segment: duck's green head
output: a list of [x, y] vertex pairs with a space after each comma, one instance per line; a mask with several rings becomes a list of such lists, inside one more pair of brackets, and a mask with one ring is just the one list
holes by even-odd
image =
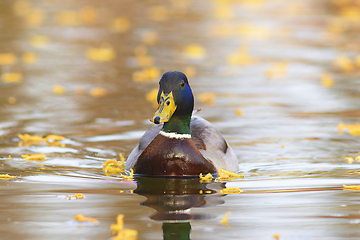
[[191, 116], [194, 106], [194, 98], [186, 76], [184, 73], [175, 71], [170, 72], [166, 72], [160, 80], [159, 85], [159, 89], [157, 99], [159, 105], [157, 110], [154, 115], [150, 120], [156, 124], [164, 122], [168, 122], [172, 118], [176, 118], [188, 120], [190, 121]]

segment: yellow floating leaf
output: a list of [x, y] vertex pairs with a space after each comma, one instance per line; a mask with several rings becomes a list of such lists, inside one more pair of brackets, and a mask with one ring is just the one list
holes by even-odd
[[200, 101], [205, 104], [211, 106], [213, 106], [215, 102], [216, 96], [214, 93], [210, 92], [208, 92], [201, 94], [199, 97]]
[[221, 224], [226, 225], [224, 226], [230, 227], [228, 223], [228, 215], [231, 214], [231, 211], [227, 211], [225, 214], [225, 215], [221, 221]]
[[115, 224], [111, 224], [111, 232], [114, 233], [112, 234], [117, 233], [117, 235], [111, 239], [115, 240], [136, 240], [138, 235], [138, 232], [135, 230], [129, 229], [125, 229], [123, 228], [124, 222], [123, 217], [124, 219], [124, 215], [123, 214], [119, 214], [117, 217], [117, 223]]
[[141, 40], [148, 45], [153, 45], [157, 43], [158, 41], [158, 34], [156, 32], [152, 31], [145, 31], [141, 36]]
[[132, 78], [135, 82], [140, 82], [157, 80], [158, 79], [160, 75], [160, 71], [158, 68], [154, 67], [149, 67], [142, 70], [138, 71], [137, 71], [133, 73]]
[[354, 66], [352, 62], [348, 57], [344, 56], [339, 56], [339, 57], [335, 59], [334, 64], [342, 69], [343, 71], [348, 72], [352, 71], [354, 70]]
[[356, 136], [360, 136], [360, 123], [350, 124], [346, 125], [342, 123], [339, 123], [338, 126], [338, 133], [341, 134], [344, 132], [347, 132], [352, 135]]
[[47, 142], [47, 145], [52, 146], [56, 146], [65, 147], [65, 144], [63, 144], [59, 141], [65, 140], [66, 138], [62, 136], [56, 135], [49, 135], [43, 140]]
[[8, 83], [17, 83], [23, 81], [23, 77], [22, 73], [13, 72], [11, 73], [4, 73], [1, 75], [3, 82]]
[[275, 240], [279, 240], [280, 238], [280, 234], [277, 233], [273, 235], [273, 237]]
[[34, 36], [30, 39], [30, 43], [33, 47], [38, 48], [42, 48], [46, 47], [49, 43], [49, 38], [46, 36], [40, 35], [36, 35]]
[[41, 161], [45, 160], [46, 156], [45, 154], [41, 153], [39, 154], [27, 154], [21, 155], [22, 158], [28, 161]]
[[211, 173], [209, 173], [204, 176], [202, 175], [204, 174], [200, 173], [199, 178], [200, 178], [200, 182], [212, 182], [213, 176], [212, 177]]
[[17, 176], [12, 176], [8, 174], [0, 174], [0, 180], [6, 180], [10, 179], [17, 178]]
[[358, 67], [360, 67], [360, 55], [357, 55], [355, 58], [355, 62]]
[[239, 108], [235, 110], [235, 114], [238, 116], [239, 116], [243, 115], [243, 111]]
[[79, 23], [78, 15], [77, 12], [73, 11], [61, 11], [55, 15], [55, 20], [59, 25], [64, 26], [77, 26]]
[[194, 43], [187, 46], [186, 47], [184, 50], [184, 53], [190, 58], [196, 59], [200, 59], [204, 57], [205, 57], [206, 53], [206, 49], [202, 46], [199, 44]]
[[17, 57], [12, 53], [0, 53], [0, 65], [14, 65], [17, 61]]
[[95, 7], [88, 5], [90, 6], [86, 6], [81, 9], [78, 18], [79, 16], [80, 21], [85, 24], [91, 24], [95, 23], [98, 17], [98, 15]]
[[243, 192], [244, 191], [236, 187], [231, 187], [233, 188], [225, 188], [219, 191], [220, 194], [238, 194]]
[[135, 230], [131, 229], [123, 229], [122, 231], [118, 232], [118, 234], [111, 239], [113, 240], [137, 240], [138, 234], [139, 233]]
[[122, 172], [124, 172], [124, 160], [121, 154], [120, 155], [121, 162], [120, 163], [114, 159], [108, 160], [103, 163], [103, 169], [104, 173], [108, 176], [109, 175], [121, 175]]
[[152, 89], [147, 95], [146, 93], [146, 100], [157, 105], [157, 98], [158, 92], [158, 88], [156, 88]]
[[330, 88], [334, 85], [334, 81], [330, 75], [329, 73], [325, 72], [324, 71], [321, 75], [321, 82], [322, 86], [327, 87], [325, 88]]
[[275, 63], [270, 69], [268, 69], [265, 73], [268, 78], [278, 77], [283, 77], [287, 74], [288, 64], [287, 62], [277, 62], [279, 63]]
[[23, 54], [22, 59], [24, 63], [30, 64], [34, 64], [37, 60], [37, 55], [35, 53], [31, 52], [27, 52]]
[[84, 195], [80, 193], [76, 194], [75, 194], [71, 197], [78, 199], [83, 199], [84, 197]]
[[88, 222], [95, 223], [99, 223], [99, 221], [97, 219], [88, 217], [85, 217], [81, 214], [77, 214], [74, 219], [75, 221], [82, 222]]
[[232, 6], [223, 4], [221, 4], [215, 8], [215, 17], [219, 19], [230, 19], [234, 17], [234, 10]]
[[119, 33], [123, 33], [129, 30], [131, 26], [131, 23], [129, 19], [125, 17], [119, 17], [115, 19], [114, 20], [111, 26], [112, 31]]
[[94, 87], [96, 88], [92, 88], [90, 91], [90, 95], [94, 97], [101, 97], [106, 95], [107, 94], [107, 90], [104, 88], [98, 87]]
[[120, 165], [123, 166], [124, 166], [125, 160], [121, 152], [119, 155], [120, 161]]
[[15, 104], [17, 100], [16, 99], [16, 98], [11, 96], [11, 97], [8, 98], [8, 103], [11, 104]]
[[161, 22], [167, 20], [169, 17], [169, 11], [166, 6], [160, 5], [156, 5], [158, 6], [153, 6], [148, 9], [148, 18], [153, 21]]
[[352, 164], [354, 160], [352, 157], [346, 157], [345, 160], [348, 164]]
[[56, 83], [53, 87], [53, 93], [55, 93], [57, 95], [62, 95], [66, 93], [66, 90], [64, 86], [57, 84]]
[[56, 135], [51, 134], [53, 135], [48, 135], [45, 139], [45, 141], [49, 142], [58, 141], [64, 140], [66, 139], [64, 136]]
[[360, 191], [360, 185], [344, 185], [343, 183], [343, 190], [359, 191]]
[[133, 171], [134, 173], [133, 169], [130, 169], [131, 172], [129, 176], [124, 176], [126, 175], [121, 174], [121, 178], [122, 177], [124, 181], [133, 181]]
[[356, 156], [355, 159], [357, 162], [360, 162], [360, 155], [358, 156]]
[[25, 16], [27, 14], [31, 11], [31, 6], [29, 2], [30, 1], [22, 0], [16, 0], [13, 6], [13, 10], [16, 16], [21, 17]]
[[108, 61], [113, 60], [116, 56], [116, 54], [114, 50], [110, 45], [106, 44], [101, 44], [103, 45], [99, 48], [90, 48], [86, 51], [86, 55], [88, 59], [95, 61]]
[[217, 181], [227, 180], [239, 178], [244, 178], [244, 175], [238, 174], [224, 170], [224, 167], [223, 167], [219, 170]]
[[230, 65], [237, 65], [241, 66], [250, 65], [256, 63], [256, 61], [254, 58], [250, 57], [246, 51], [242, 51], [238, 52], [235, 52], [230, 54], [227, 58], [227, 63]]
[[37, 141], [39, 142], [44, 140], [43, 137], [36, 135], [32, 136], [28, 134], [23, 134], [25, 135], [19, 134], [18, 135], [18, 136], [21, 140], [26, 141], [33, 141], [31, 142]]
[[26, 25], [30, 28], [36, 28], [42, 25], [43, 21], [44, 21], [46, 16], [44, 11], [40, 8], [33, 8], [33, 10], [32, 8], [28, 14], [27, 13], [24, 20]]

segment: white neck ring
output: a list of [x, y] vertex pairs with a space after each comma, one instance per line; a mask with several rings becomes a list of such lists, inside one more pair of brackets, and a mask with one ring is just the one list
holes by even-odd
[[161, 135], [166, 137], [169, 138], [183, 139], [187, 138], [191, 138], [191, 135], [189, 134], [180, 134], [173, 132], [165, 132], [161, 130], [160, 133]]

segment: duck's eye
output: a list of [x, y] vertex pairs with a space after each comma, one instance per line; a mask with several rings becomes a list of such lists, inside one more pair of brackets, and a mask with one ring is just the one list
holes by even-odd
[[185, 86], [185, 81], [183, 79], [180, 84], [180, 85], [183, 89]]
[[168, 107], [170, 105], [170, 101], [167, 101], [166, 104]]

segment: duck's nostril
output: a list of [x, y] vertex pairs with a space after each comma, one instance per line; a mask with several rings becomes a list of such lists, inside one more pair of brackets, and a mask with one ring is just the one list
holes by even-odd
[[159, 124], [160, 122], [160, 117], [158, 116], [154, 118], [154, 122], [155, 124]]

